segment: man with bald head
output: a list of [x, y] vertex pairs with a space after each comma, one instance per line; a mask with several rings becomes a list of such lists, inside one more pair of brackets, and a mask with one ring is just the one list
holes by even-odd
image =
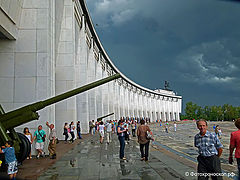
[[49, 140], [50, 140], [48, 148], [50, 157], [50, 159], [56, 159], [56, 130], [54, 129], [54, 125], [52, 124], [49, 125], [48, 121], [46, 124], [50, 129]]
[[198, 179], [206, 179], [210, 178], [208, 176], [204, 176], [204, 173], [210, 173], [215, 175], [211, 175], [212, 179], [220, 180], [221, 179], [222, 180], [222, 176], [220, 176], [220, 172], [222, 174], [220, 161], [219, 157], [221, 156], [222, 152], [222, 148], [223, 146], [219, 140], [215, 133], [210, 133], [212, 132], [207, 131], [208, 126], [206, 120], [202, 119], [198, 121], [197, 122], [197, 128], [198, 128], [200, 132], [199, 133], [195, 135], [194, 142], [194, 146], [198, 148], [199, 155], [197, 159], [198, 161], [198, 166], [197, 170], [199, 174], [198, 175]]

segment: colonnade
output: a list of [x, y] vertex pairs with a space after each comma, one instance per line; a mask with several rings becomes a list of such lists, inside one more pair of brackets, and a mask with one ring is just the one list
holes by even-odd
[[120, 119], [120, 117], [131, 117], [136, 118], [145, 117], [150, 118], [151, 121], [160, 120], [164, 121], [169, 120], [180, 120], [182, 97], [177, 95], [172, 91], [164, 90], [160, 90], [161, 92], [151, 90], [143, 87], [135, 83], [123, 75], [114, 65], [102, 46], [95, 30], [89, 14], [86, 8], [84, 1], [75, 1], [74, 8], [75, 28], [78, 32], [74, 34], [79, 34], [77, 41], [79, 42], [74, 51], [78, 52], [76, 58], [81, 66], [80, 78], [82, 79], [80, 85], [98, 80], [116, 73], [120, 73], [122, 78], [113, 81], [100, 86], [85, 93], [78, 95], [76, 98], [78, 108], [77, 109], [77, 120], [80, 120], [82, 126], [83, 132], [88, 133], [88, 121], [97, 119], [97, 118], [113, 112], [115, 114], [106, 119]]
[[[154, 91], [141, 86], [130, 80], [115, 67], [102, 45], [92, 22], [84, 0], [43, 0], [34, 2], [19, 0], [17, 5], [14, 0], [10, 0], [3, 4], [0, 4], [1, 18], [7, 20], [0, 22], [0, 27], [8, 27], [7, 25], [11, 24], [13, 28], [0, 29], [0, 103], [7, 112], [34, 102], [46, 99], [111, 75], [117, 73], [121, 73], [121, 78], [102, 85], [39, 111], [40, 117], [39, 121], [33, 121], [16, 128], [17, 131], [22, 132], [23, 128], [27, 126], [33, 134], [39, 124], [43, 125], [43, 129], [47, 131], [46, 121], [55, 125], [59, 139], [63, 139], [63, 127], [65, 122], [75, 122], [80, 121], [82, 133], [89, 133], [89, 121], [111, 113], [115, 114], [105, 119], [112, 119], [117, 120], [121, 117], [148, 117], [151, 121], [160, 120], [180, 120], [179, 115], [181, 111], [182, 97], [175, 94], [173, 91], [163, 90]], [[1, 38], [7, 34], [12, 34], [11, 38], [8, 36]], [[18, 15], [11, 14], [11, 12], [18, 12]]]

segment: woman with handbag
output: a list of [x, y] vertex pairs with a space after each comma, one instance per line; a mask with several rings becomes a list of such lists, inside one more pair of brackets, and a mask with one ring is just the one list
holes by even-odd
[[[140, 122], [141, 125], [138, 127], [137, 131], [138, 141], [140, 145], [141, 159], [142, 162], [143, 160], [148, 161], [149, 149], [149, 145], [151, 138], [152, 133], [149, 127], [150, 126], [145, 125], [145, 121], [142, 119]], [[144, 149], [145, 147], [145, 151], [144, 153]]]
[[117, 132], [119, 143], [120, 141], [120, 151], [119, 156], [121, 160], [126, 160], [126, 157], [124, 157], [125, 141], [125, 134], [126, 130], [123, 126], [123, 120], [119, 120], [117, 128]]

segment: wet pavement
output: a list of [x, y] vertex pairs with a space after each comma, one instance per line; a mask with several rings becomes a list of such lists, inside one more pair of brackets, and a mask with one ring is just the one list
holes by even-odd
[[129, 141], [131, 142], [125, 146], [125, 156], [128, 160], [123, 161], [119, 159], [119, 142], [116, 134], [113, 134], [113, 141], [108, 145], [105, 140], [103, 144], [99, 144], [99, 136], [97, 135], [93, 136], [86, 141], [83, 141], [78, 144], [61, 158], [38, 178], [39, 180], [54, 179], [65, 180], [69, 179], [73, 180], [77, 179], [82, 180], [94, 180], [99, 179], [110, 180], [117, 179], [142, 180], [140, 179], [149, 180], [174, 179], [196, 179], [189, 176], [185, 176], [185, 172], [195, 172], [195, 169], [182, 163], [171, 157], [165, 153], [158, 150], [158, 148], [153, 147], [157, 145], [150, 146], [150, 153], [149, 162], [140, 161], [140, 155], [139, 146], [135, 138]]
[[[197, 150], [193, 145], [194, 135], [199, 132], [196, 127], [196, 123], [187, 121], [189, 122], [178, 122], [177, 131], [174, 133], [172, 121], [170, 123], [169, 133], [166, 133], [164, 127], [160, 127], [160, 125], [155, 123], [149, 125], [154, 134], [155, 141], [151, 141], [149, 162], [140, 161], [140, 152], [138, 143], [136, 138], [132, 138], [129, 144], [126, 144], [125, 149], [125, 155], [128, 159], [122, 162], [119, 158], [119, 142], [116, 134], [112, 134], [113, 140], [108, 146], [105, 139], [103, 144], [99, 144], [99, 135], [84, 135], [84, 138], [76, 141], [72, 144], [61, 142], [57, 145], [57, 151], [58, 155], [56, 160], [51, 160], [47, 157], [38, 160], [34, 158], [33, 159], [24, 161], [23, 165], [19, 167], [18, 177], [22, 179], [57, 180], [65, 179], [78, 180], [99, 179], [108, 180], [121, 179], [135, 180], [141, 179], [146, 180], [177, 179], [197, 179], [196, 174], [197, 163], [196, 159], [198, 155]], [[223, 135], [221, 141], [224, 146], [221, 158], [223, 172], [227, 173], [237, 173], [237, 166], [235, 161], [233, 165], [229, 165], [227, 161], [229, 152], [228, 147], [229, 145], [230, 133], [236, 129], [232, 122], [218, 122], [214, 124], [219, 124], [223, 132]], [[213, 122], [209, 124], [209, 130], [212, 131]], [[229, 179], [226, 174], [223, 179]], [[232, 179], [231, 174], [230, 175], [230, 179]]]

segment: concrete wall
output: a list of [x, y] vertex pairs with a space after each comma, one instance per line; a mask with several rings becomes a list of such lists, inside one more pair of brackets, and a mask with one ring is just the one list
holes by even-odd
[[[0, 101], [6, 112], [40, 100], [43, 100], [52, 96], [55, 95], [55, 68], [54, 39], [54, 29], [53, 22], [55, 17], [54, 12], [54, 2], [46, 0], [37, 1], [23, 0], [21, 10], [21, 14], [22, 15], [15, 19], [18, 33], [15, 41], [4, 39], [0, 40], [0, 84], [1, 90], [0, 97]], [[25, 126], [29, 127], [31, 132], [33, 133], [38, 125], [42, 124], [45, 130], [48, 132], [45, 124], [47, 120], [51, 123], [55, 123], [55, 114], [54, 105], [39, 112], [41, 118], [37, 121], [33, 121], [15, 129], [21, 132]], [[14, 9], [16, 4], [10, 3], [9, 12], [13, 7]], [[17, 23], [19, 17], [19, 24]]]
[[22, 11], [23, 0], [0, 0], [0, 31], [6, 38], [14, 40], [15, 39], [17, 39], [18, 31], [18, 26], [20, 22], [20, 19]]

